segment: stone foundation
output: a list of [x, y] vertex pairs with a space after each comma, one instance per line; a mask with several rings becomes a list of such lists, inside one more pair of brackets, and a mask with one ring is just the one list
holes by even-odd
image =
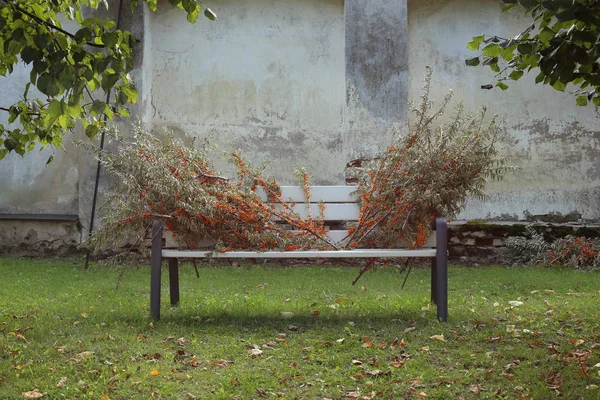
[[514, 250], [505, 246], [505, 240], [509, 237], [519, 236], [524, 237], [528, 236], [526, 229], [528, 225], [533, 225], [538, 232], [543, 234], [546, 241], [550, 242], [568, 235], [591, 237], [600, 237], [600, 227], [595, 225], [590, 226], [586, 225], [539, 223], [531, 224], [526, 222], [482, 221], [475, 220], [467, 222], [461, 221], [451, 222], [448, 228], [448, 248], [451, 262], [467, 264], [503, 264], [510, 263]]
[[34, 256], [38, 257], [49, 256], [68, 256], [78, 252], [77, 247], [81, 241], [81, 228], [78, 221], [25, 220], [0, 220], [0, 255], [21, 256]]

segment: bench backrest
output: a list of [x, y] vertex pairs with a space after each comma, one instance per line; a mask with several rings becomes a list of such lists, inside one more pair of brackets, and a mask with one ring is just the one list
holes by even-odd
[[[324, 219], [325, 222], [337, 222], [344, 223], [358, 220], [360, 213], [360, 208], [357, 202], [357, 186], [310, 186], [310, 192], [311, 196], [310, 205], [306, 206], [304, 190], [301, 186], [281, 186], [282, 196], [283, 200], [296, 204], [293, 209], [298, 215], [304, 219], [308, 217], [309, 212], [312, 217], [316, 218], [320, 216], [319, 204], [321, 201], [325, 204]], [[327, 231], [327, 236], [334, 242], [340, 243], [349, 235], [346, 229], [331, 229]], [[435, 234], [432, 233], [426, 243], [423, 247], [430, 248], [435, 247]], [[268, 200], [265, 192], [260, 189], [257, 192], [264, 202]]]

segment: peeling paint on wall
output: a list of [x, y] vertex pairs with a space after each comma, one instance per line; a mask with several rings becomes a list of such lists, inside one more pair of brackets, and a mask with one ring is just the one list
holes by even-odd
[[459, 219], [501, 219], [509, 215], [526, 221], [528, 215], [566, 215], [574, 211], [580, 212], [582, 220], [595, 221], [600, 220], [600, 131], [598, 111], [591, 107], [577, 107], [573, 96], [569, 92], [562, 93], [547, 87], [535, 85], [533, 72], [512, 84], [508, 90], [481, 90], [480, 86], [494, 80], [494, 73], [484, 68], [465, 67], [464, 60], [475, 55], [465, 45], [474, 36], [485, 33], [509, 37], [521, 31], [530, 20], [520, 12], [500, 13], [501, 2], [493, 1], [459, 0], [448, 1], [432, 0], [414, 1], [410, 0], [409, 9], [410, 98], [418, 98], [425, 65], [433, 66], [432, 94], [434, 99], [441, 99], [448, 89], [454, 90], [456, 100], [463, 101], [467, 109], [474, 111], [486, 104], [489, 112], [497, 114], [503, 119], [504, 134], [499, 139], [499, 150], [507, 156], [508, 164], [518, 166], [520, 170], [509, 173], [502, 182], [489, 182], [487, 189], [488, 201], [470, 200]]

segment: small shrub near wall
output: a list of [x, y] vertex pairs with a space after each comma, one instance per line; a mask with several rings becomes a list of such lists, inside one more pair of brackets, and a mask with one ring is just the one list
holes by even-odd
[[557, 265], [566, 266], [575, 269], [600, 269], [600, 239], [596, 238], [589, 238], [571, 235], [557, 239], [550, 243], [545, 240], [542, 234], [538, 233], [535, 228], [530, 226], [526, 229], [530, 238], [522, 237], [511, 237], [506, 240], [506, 245], [515, 250], [515, 262], [519, 262], [532, 265], [542, 265], [546, 266]]

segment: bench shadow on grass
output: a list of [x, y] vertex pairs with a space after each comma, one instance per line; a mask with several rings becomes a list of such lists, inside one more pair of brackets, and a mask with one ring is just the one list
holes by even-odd
[[413, 309], [409, 310], [399, 310], [392, 312], [370, 313], [364, 316], [356, 312], [345, 315], [325, 315], [313, 316], [309, 313], [296, 314], [288, 319], [271, 313], [248, 315], [237, 313], [215, 315], [214, 308], [210, 314], [203, 313], [201, 308], [194, 310], [182, 310], [175, 308], [166, 309], [161, 316], [160, 320], [155, 325], [171, 324], [183, 327], [210, 329], [221, 329], [229, 331], [236, 329], [242, 331], [254, 328], [258, 330], [273, 330], [279, 332], [298, 330], [325, 329], [343, 329], [349, 326], [368, 326], [381, 328], [386, 327], [397, 329], [404, 328], [415, 322], [421, 326], [438, 323], [435, 314], [434, 306], [431, 311], [424, 313]]

